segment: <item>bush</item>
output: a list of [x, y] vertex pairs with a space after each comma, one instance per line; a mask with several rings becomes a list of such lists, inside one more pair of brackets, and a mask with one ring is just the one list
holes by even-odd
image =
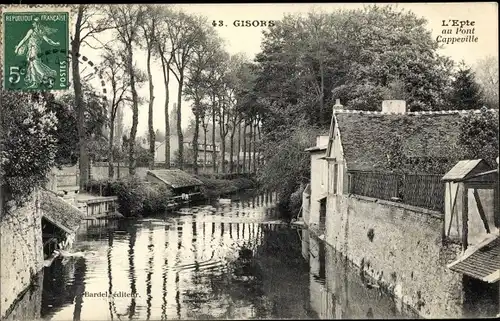
[[265, 147], [263, 151], [266, 161], [265, 165], [258, 171], [258, 181], [267, 190], [276, 191], [280, 200], [278, 204], [281, 213], [286, 217], [292, 217], [297, 203], [291, 196], [295, 192], [303, 185], [309, 182], [310, 178], [310, 154], [305, 149], [315, 145], [316, 135], [322, 132], [320, 129], [309, 126], [299, 126], [289, 130], [288, 134], [277, 140], [269, 140], [265, 141]]
[[128, 177], [118, 180], [93, 180], [88, 183], [86, 189], [91, 193], [97, 194], [102, 193], [103, 196], [118, 196], [118, 211], [125, 216], [130, 217], [134, 217], [164, 212], [167, 208], [168, 201], [174, 194], [169, 188], [162, 184], [155, 184], [141, 180], [136, 177]]
[[211, 199], [220, 197], [223, 195], [227, 195], [235, 193], [242, 190], [247, 189], [254, 188], [256, 185], [255, 181], [248, 178], [238, 178], [230, 180], [218, 179], [203, 177], [198, 177], [205, 185], [201, 187], [201, 191], [204, 196]]
[[0, 179], [1, 195], [5, 202], [13, 200], [17, 206], [21, 206], [30, 196], [34, 189], [44, 185], [48, 174], [53, 166], [56, 153], [56, 145], [57, 141], [54, 134], [57, 127], [57, 119], [54, 113], [48, 112], [46, 108], [46, 99], [40, 95], [6, 91], [0, 90], [0, 101], [2, 101], [0, 113], [0, 160]]

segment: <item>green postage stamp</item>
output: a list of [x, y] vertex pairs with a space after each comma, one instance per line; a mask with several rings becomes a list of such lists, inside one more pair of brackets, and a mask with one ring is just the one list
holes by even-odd
[[2, 12], [3, 85], [5, 89], [16, 90], [58, 90], [67, 89], [69, 85], [69, 61], [68, 57], [69, 41], [69, 12], [59, 11], [51, 11], [49, 7], [44, 11], [32, 11], [28, 8], [24, 11]]

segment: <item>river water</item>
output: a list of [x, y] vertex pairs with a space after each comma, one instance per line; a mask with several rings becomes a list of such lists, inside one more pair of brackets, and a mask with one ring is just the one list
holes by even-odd
[[47, 320], [111, 320], [218, 319], [251, 319], [274, 318], [307, 319], [330, 318], [406, 318], [415, 316], [400, 311], [392, 298], [375, 288], [368, 288], [356, 270], [349, 266], [333, 249], [304, 230], [294, 229], [281, 222], [274, 206], [275, 200], [268, 196], [259, 195], [245, 197], [230, 204], [220, 204], [214, 208], [199, 206], [196, 214], [160, 216], [145, 219], [113, 221], [89, 221], [81, 225], [72, 251], [79, 252], [73, 257], [59, 258], [44, 271], [39, 318]]

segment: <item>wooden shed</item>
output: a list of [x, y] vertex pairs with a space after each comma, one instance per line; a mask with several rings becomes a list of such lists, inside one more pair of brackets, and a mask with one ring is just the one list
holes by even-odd
[[476, 160], [464, 160], [457, 163], [442, 179], [446, 185], [445, 219], [443, 226], [443, 239], [461, 243], [463, 252], [456, 260], [446, 266], [453, 271], [462, 274], [463, 289], [464, 317], [492, 317], [500, 315], [500, 218], [498, 202], [498, 168], [492, 169], [484, 160], [478, 159]]
[[483, 160], [477, 159], [475, 160], [463, 160], [459, 162], [447, 173], [443, 176], [442, 180], [445, 184], [445, 217], [443, 229], [443, 238], [461, 243], [465, 251], [469, 245], [478, 244], [486, 237], [490, 234], [498, 235], [500, 220], [498, 210], [498, 169], [493, 169]]
[[203, 185], [203, 182], [191, 175], [181, 170], [177, 169], [172, 169], [166, 170], [149, 170], [147, 173], [146, 178], [149, 182], [161, 184], [166, 184], [170, 188], [177, 194], [190, 194], [199, 192], [199, 188]]
[[76, 207], [66, 202], [61, 198], [57, 196], [53, 191], [43, 190], [40, 193], [40, 207], [42, 211], [42, 236], [44, 247], [44, 253], [46, 257], [52, 254], [53, 250], [58, 249], [64, 249], [70, 246], [76, 232], [79, 227], [81, 222], [84, 218], [84, 213], [82, 212]]

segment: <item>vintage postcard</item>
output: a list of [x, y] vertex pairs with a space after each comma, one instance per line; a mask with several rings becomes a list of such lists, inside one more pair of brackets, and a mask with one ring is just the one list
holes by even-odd
[[0, 5], [0, 320], [332, 319], [500, 318], [500, 218], [498, 186], [499, 148], [498, 3], [491, 2], [431, 3], [368, 3], [120, 4]]

